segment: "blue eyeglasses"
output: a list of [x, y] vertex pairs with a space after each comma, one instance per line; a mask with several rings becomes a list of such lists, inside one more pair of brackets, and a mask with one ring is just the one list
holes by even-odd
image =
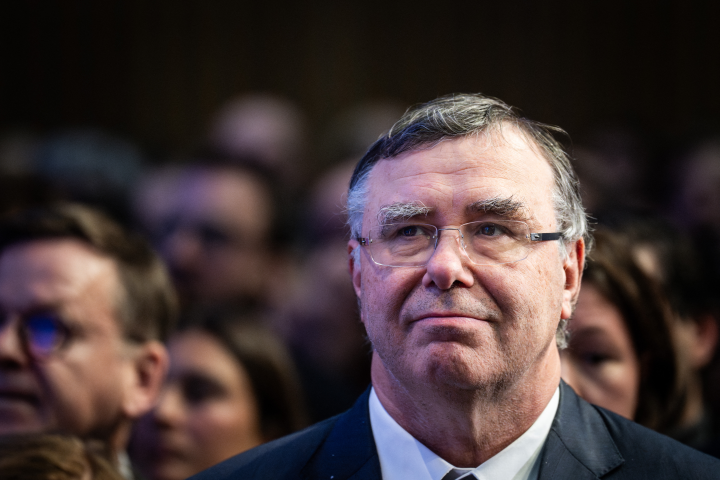
[[[48, 312], [40, 312], [26, 315], [19, 319], [19, 334], [28, 352], [35, 357], [44, 358], [49, 356], [64, 347], [70, 338], [71, 334], [71, 330], [68, 325], [64, 322], [55, 314]], [[9, 315], [4, 315], [0, 320], [0, 330], [5, 328], [9, 320]]]

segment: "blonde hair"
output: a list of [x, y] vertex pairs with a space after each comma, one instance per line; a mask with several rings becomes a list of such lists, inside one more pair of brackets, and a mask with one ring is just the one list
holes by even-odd
[[123, 480], [122, 476], [102, 454], [84, 443], [76, 437], [54, 434], [22, 434], [20, 435], [8, 435], [0, 437], [0, 478], [8, 480]]

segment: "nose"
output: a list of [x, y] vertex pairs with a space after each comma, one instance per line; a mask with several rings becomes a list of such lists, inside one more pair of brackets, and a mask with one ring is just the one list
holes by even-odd
[[184, 269], [191, 268], [198, 262], [201, 255], [202, 249], [201, 243], [197, 235], [186, 229], [179, 228], [168, 235], [164, 241], [162, 251], [167, 262], [174, 268]]
[[464, 248], [460, 231], [456, 229], [443, 229], [438, 231], [439, 238], [434, 252], [426, 266], [426, 271], [423, 277], [423, 286], [428, 287], [434, 284], [439, 289], [446, 290], [457, 284], [466, 287], [471, 287], [474, 283], [474, 278], [468, 267], [470, 261]]
[[185, 408], [179, 386], [172, 383], [163, 388], [156, 407], [153, 412], [153, 416], [157, 425], [168, 427], [175, 427], [183, 422]]
[[18, 323], [19, 320], [15, 317], [0, 319], [0, 366], [7, 368], [25, 366], [28, 361], [28, 356], [23, 346], [23, 342], [20, 335]]

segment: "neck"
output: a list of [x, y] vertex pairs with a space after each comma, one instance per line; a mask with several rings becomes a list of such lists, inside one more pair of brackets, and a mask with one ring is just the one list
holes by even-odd
[[698, 424], [702, 419], [705, 411], [703, 395], [702, 391], [701, 380], [698, 374], [693, 373], [688, 375], [689, 377], [687, 389], [687, 394], [684, 407], [680, 421], [680, 426], [688, 428]]
[[454, 466], [464, 468], [474, 468], [488, 460], [508, 446], [530, 428], [549, 403], [560, 382], [560, 365], [556, 347], [539, 363], [538, 368], [530, 369], [511, 385], [505, 385], [501, 388], [458, 389], [450, 386], [425, 383], [404, 385], [386, 369], [376, 352], [373, 356], [372, 367], [372, 381], [379, 399], [386, 410], [395, 421], [416, 439]]

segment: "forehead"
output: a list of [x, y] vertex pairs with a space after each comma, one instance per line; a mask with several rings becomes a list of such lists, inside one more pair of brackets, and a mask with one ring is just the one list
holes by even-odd
[[574, 334], [578, 334], [582, 331], [597, 334], [601, 333], [629, 344], [632, 339], [626, 321], [617, 306], [607, 299], [593, 283], [583, 283], [576, 308], [570, 323], [570, 331]]
[[225, 379], [234, 379], [240, 376], [238, 372], [242, 370], [242, 365], [220, 341], [211, 335], [199, 330], [192, 329], [177, 334], [172, 337], [168, 345], [171, 361], [171, 375], [176, 376], [188, 372], [202, 373]]
[[242, 171], [229, 168], [189, 169], [182, 178], [177, 194], [176, 209], [184, 217], [195, 220], [216, 221], [226, 225], [240, 225], [246, 228], [253, 228], [261, 230], [266, 227], [267, 220], [270, 215], [270, 207], [271, 201], [268, 193], [261, 182], [250, 174]]
[[479, 201], [497, 198], [504, 199], [511, 198], [527, 207], [529, 216], [547, 221], [554, 218], [552, 198], [554, 183], [552, 170], [547, 160], [539, 154], [538, 148], [529, 144], [525, 137], [510, 126], [504, 126], [500, 131], [444, 141], [433, 148], [406, 153], [399, 156], [379, 161], [373, 169], [368, 180], [368, 199], [365, 213], [372, 217], [383, 207], [394, 203], [419, 202], [431, 209], [430, 216], [447, 217], [457, 217], [465, 214], [467, 206]]
[[0, 303], [5, 309], [22, 310], [45, 307], [76, 305], [90, 302], [111, 309], [114, 305], [119, 281], [116, 264], [113, 260], [97, 253], [89, 246], [80, 241], [71, 239], [54, 239], [33, 241], [12, 246], [0, 253]]

